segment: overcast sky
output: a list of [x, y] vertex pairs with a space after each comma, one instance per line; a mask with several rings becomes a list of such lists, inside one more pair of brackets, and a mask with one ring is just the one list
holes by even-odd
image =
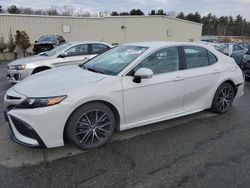
[[226, 15], [232, 15], [234, 16], [240, 14], [249, 20], [250, 20], [250, 0], [59, 0], [0, 0], [0, 4], [5, 8], [13, 4], [24, 7], [30, 7], [35, 9], [48, 8], [52, 6], [56, 6], [60, 7], [65, 5], [69, 5], [73, 6], [77, 9], [82, 8], [80, 9], [92, 12], [117, 11], [128, 11], [134, 8], [139, 8], [143, 10], [147, 14], [150, 10], [155, 9], [163, 9], [166, 11], [173, 11], [178, 12], [182, 11], [185, 13], [193, 12], [197, 11], [204, 15], [208, 14], [210, 12], [219, 16]]

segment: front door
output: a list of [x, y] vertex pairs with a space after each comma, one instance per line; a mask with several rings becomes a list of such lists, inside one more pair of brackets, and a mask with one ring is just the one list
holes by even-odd
[[[172, 115], [182, 112], [183, 108], [183, 102], [185, 81], [183, 75], [183, 71], [179, 71], [179, 62], [178, 47], [169, 47], [157, 51], [150, 55], [141, 62], [127, 75], [122, 78], [122, 82], [124, 99], [124, 107], [126, 124], [130, 128], [134, 126], [138, 126], [149, 123], [159, 120], [164, 119]], [[148, 79], [142, 79], [140, 83], [136, 83], [132, 81], [134, 77], [132, 72], [134, 72], [142, 67], [151, 69], [154, 74], [152, 78]]]

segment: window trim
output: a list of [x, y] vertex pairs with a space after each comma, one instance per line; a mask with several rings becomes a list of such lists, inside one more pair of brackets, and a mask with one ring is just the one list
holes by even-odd
[[[207, 50], [206, 49], [208, 59], [209, 65], [211, 65], [216, 64], [218, 61], [217, 55], [216, 57], [211, 51]], [[215, 63], [211, 64], [210, 64], [209, 59], [209, 53], [216, 59]]]
[[[183, 58], [184, 68], [183, 70], [187, 70], [191, 69], [189, 70], [194, 69], [203, 68], [214, 65], [215, 64], [218, 62], [218, 57], [213, 53], [207, 49], [203, 47], [199, 46], [195, 46], [187, 45], [188, 46], [182, 45], [184, 46], [180, 46], [182, 53]], [[187, 65], [185, 52], [184, 48], [186, 47], [187, 48], [200, 48], [206, 50], [207, 57], [208, 61], [208, 65], [206, 66], [200, 67], [188, 68]], [[208, 51], [216, 58], [216, 62], [212, 64], [210, 64], [208, 56]]]
[[169, 73], [176, 72], [182, 70], [181, 68], [183, 64], [180, 52], [181, 50], [180, 51], [180, 46], [176, 45], [177, 46], [167, 46], [159, 48], [155, 50], [148, 54], [147, 55], [147, 56], [142, 59], [127, 71], [122, 75], [125, 76], [133, 76], [135, 75], [131, 74], [132, 70], [140, 63], [150, 56], [154, 53], [163, 49], [168, 48], [177, 48], [179, 62], [178, 63], [178, 70], [164, 73], [156, 74], [154, 74], [154, 76], [156, 75], [160, 75]]
[[97, 55], [99, 55], [111, 49], [112, 48], [107, 45], [100, 43], [92, 43], [90, 44], [89, 45], [89, 54], [91, 55], [95, 55], [95, 53], [93, 53], [93, 45], [95, 44], [99, 45], [103, 45], [107, 47], [107, 50], [99, 54]]

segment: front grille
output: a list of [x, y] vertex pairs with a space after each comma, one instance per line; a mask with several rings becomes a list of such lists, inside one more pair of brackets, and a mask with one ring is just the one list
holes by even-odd
[[8, 95], [5, 97], [9, 100], [20, 100], [21, 98], [22, 97], [17, 97]]
[[32, 139], [36, 139], [35, 135], [33, 133], [33, 129], [24, 122], [12, 116], [11, 115], [11, 119], [14, 125], [18, 132], [24, 136]]

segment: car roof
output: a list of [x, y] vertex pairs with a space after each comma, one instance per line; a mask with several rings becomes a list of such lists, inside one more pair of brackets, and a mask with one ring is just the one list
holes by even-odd
[[111, 47], [113, 46], [109, 44], [104, 42], [92, 41], [73, 41], [69, 42], [66, 42], [71, 45], [86, 44], [97, 44], [95, 43], [99, 44], [103, 44], [106, 45], [110, 47]]
[[161, 48], [162, 47], [175, 46], [179, 46], [183, 45], [186, 46], [190, 46], [205, 47], [205, 49], [208, 45], [200, 43], [190, 42], [172, 42], [156, 41], [149, 42], [151, 41], [147, 42], [142, 42], [128, 43], [124, 45], [128, 45], [139, 46], [147, 47], [153, 49]]

